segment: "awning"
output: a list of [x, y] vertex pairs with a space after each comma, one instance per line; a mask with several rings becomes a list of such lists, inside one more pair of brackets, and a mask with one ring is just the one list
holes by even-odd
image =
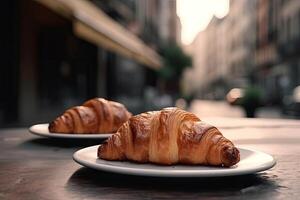
[[100, 9], [90, 2], [85, 0], [35, 0], [38, 2], [46, 6], [59, 14], [72, 20], [75, 35], [87, 41], [95, 44], [101, 47], [119, 54], [152, 68], [157, 69], [161, 67], [161, 59], [159, 55], [136, 36], [120, 25], [108, 16]]

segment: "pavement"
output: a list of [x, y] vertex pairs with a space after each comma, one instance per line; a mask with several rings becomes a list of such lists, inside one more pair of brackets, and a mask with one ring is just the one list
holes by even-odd
[[[245, 117], [245, 114], [243, 109], [239, 106], [233, 106], [229, 105], [226, 101], [222, 101], [200, 100], [193, 100], [191, 103], [189, 110], [190, 111], [196, 114], [197, 116], [202, 117], [229, 117], [238, 118]], [[289, 118], [286, 116], [282, 115], [279, 109], [274, 107], [262, 107], [257, 110], [256, 115], [257, 118]]]

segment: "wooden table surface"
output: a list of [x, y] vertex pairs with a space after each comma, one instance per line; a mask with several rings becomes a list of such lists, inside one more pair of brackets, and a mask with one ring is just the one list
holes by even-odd
[[0, 199], [100, 199], [200, 199], [204, 197], [208, 199], [296, 199], [300, 199], [300, 121], [292, 120], [277, 120], [226, 118], [206, 118], [205, 120], [215, 125], [229, 138], [234, 141], [237, 146], [251, 148], [263, 151], [272, 155], [277, 159], [277, 165], [273, 168], [264, 172], [253, 175], [218, 178], [157, 178], [122, 175], [97, 171], [80, 166], [72, 160], [73, 152], [84, 147], [99, 144], [101, 140], [97, 141], [87, 140], [83, 141], [40, 138], [29, 133], [26, 128], [16, 129], [0, 129]]

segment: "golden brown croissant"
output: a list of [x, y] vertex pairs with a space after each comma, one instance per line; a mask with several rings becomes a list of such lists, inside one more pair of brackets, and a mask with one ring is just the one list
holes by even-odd
[[165, 108], [164, 110], [143, 113], [132, 117], [120, 127], [116, 134], [113, 135], [101, 145], [99, 146], [98, 153], [98, 158], [109, 160], [130, 160], [142, 163], [150, 162], [160, 164], [168, 165], [180, 163], [183, 164], [195, 164], [221, 166], [231, 166], [237, 163], [240, 159], [239, 150], [233, 144], [233, 143], [224, 137], [217, 128], [203, 122], [193, 114], [177, 108]]
[[57, 118], [49, 124], [49, 131], [57, 133], [76, 133], [80, 134], [89, 133], [111, 133], [117, 131], [119, 127], [131, 117], [131, 113], [121, 104], [113, 101], [109, 101], [102, 98], [95, 98], [86, 102], [81, 106], [73, 107], [69, 109], [62, 115]]

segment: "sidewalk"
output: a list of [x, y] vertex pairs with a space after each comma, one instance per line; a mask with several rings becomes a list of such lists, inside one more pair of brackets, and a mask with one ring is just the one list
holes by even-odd
[[[229, 105], [226, 101], [219, 101], [199, 100], [193, 100], [190, 107], [189, 111], [190, 111], [196, 114], [197, 116], [202, 117], [233, 117], [235, 118], [246, 117], [242, 108], [238, 106], [233, 106]], [[257, 110], [256, 117], [261, 118], [284, 118], [281, 113], [279, 109], [271, 107], [262, 107]]]

